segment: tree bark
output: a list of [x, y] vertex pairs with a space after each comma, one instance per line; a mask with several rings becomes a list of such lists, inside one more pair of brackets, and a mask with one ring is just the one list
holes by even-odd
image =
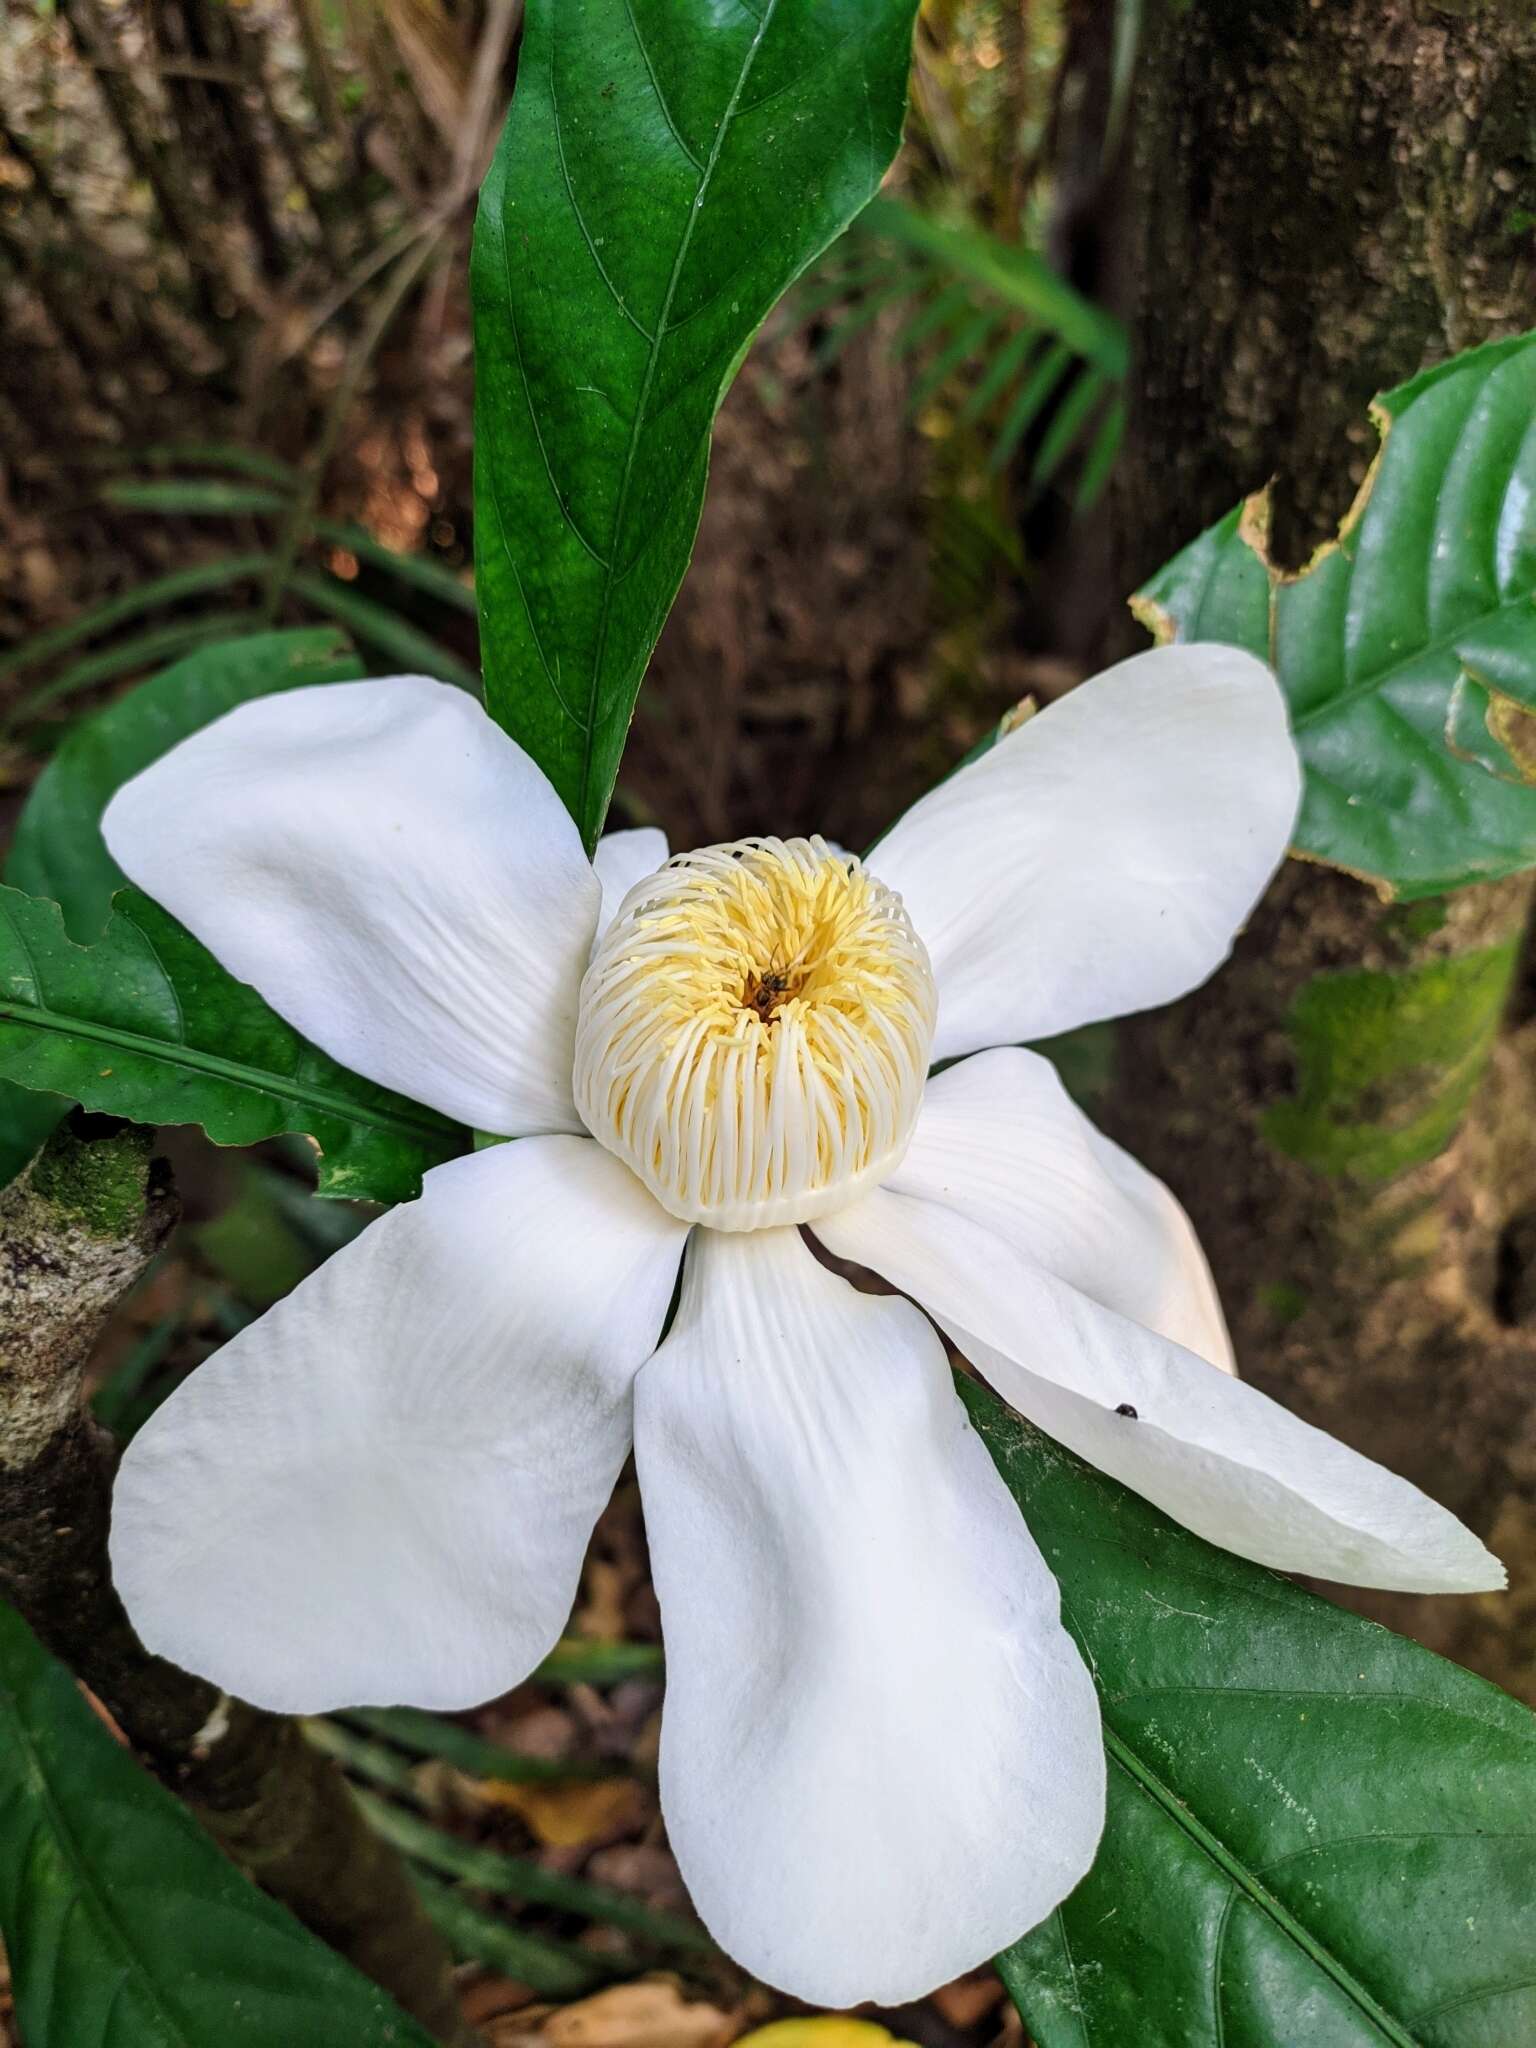
[[[1211, 1256], [1245, 1373], [1305, 1416], [1393, 1466], [1462, 1514], [1507, 1560], [1515, 1593], [1472, 1601], [1347, 1594], [1351, 1602], [1536, 1698], [1536, 1290], [1523, 1271], [1536, 1242], [1536, 1129], [1524, 1031], [1498, 1042], [1530, 907], [1529, 878], [1470, 889], [1431, 905], [1392, 907], [1350, 877], [1290, 861], [1223, 975], [1184, 1004], [1125, 1026], [1105, 1121], [1183, 1196]], [[1338, 525], [1374, 451], [1368, 400], [1445, 354], [1536, 323], [1528, 197], [1536, 164], [1536, 15], [1524, 0], [1165, 0], [1150, 14], [1138, 94], [1131, 426], [1117, 503], [1125, 590], [1250, 491], [1275, 477], [1274, 555], [1295, 567]]]

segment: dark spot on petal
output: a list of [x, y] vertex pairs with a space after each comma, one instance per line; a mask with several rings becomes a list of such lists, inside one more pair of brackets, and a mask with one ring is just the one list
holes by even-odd
[[1138, 1411], [1134, 1406], [1128, 1403], [1120, 1403], [1114, 1411], [1117, 1415], [1131, 1419], [1138, 1419]]

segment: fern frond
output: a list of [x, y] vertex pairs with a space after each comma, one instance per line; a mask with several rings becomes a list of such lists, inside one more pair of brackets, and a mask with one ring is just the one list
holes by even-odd
[[1084, 510], [1101, 492], [1119, 448], [1124, 416], [1119, 396], [1127, 370], [1127, 339], [1120, 323], [1081, 294], [1036, 251], [969, 223], [949, 222], [900, 200], [881, 197], [872, 202], [801, 292], [794, 313], [801, 322], [822, 327], [817, 360], [834, 362], [852, 339], [891, 313], [888, 346], [894, 358], [921, 361], [910, 390], [909, 408], [914, 415], [947, 398], [955, 430], [978, 430], [987, 441], [987, 469], [994, 476], [1019, 460], [1027, 493], [1034, 496], [1074, 466], [1073, 500]]

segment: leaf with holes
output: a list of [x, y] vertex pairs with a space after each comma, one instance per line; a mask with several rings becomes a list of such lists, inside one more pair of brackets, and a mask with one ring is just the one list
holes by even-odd
[[529, 0], [513, 110], [480, 199], [472, 266], [476, 349], [477, 575], [488, 708], [545, 769], [592, 846], [601, 827], [641, 677], [686, 566], [701, 510], [712, 417], [754, 333], [780, 295], [872, 195], [900, 140], [915, 0]]
[[468, 1148], [469, 1134], [443, 1117], [358, 1077], [299, 1036], [250, 987], [235, 980], [169, 915], [136, 890], [119, 891], [104, 933], [88, 948], [69, 940], [57, 905], [0, 887], [0, 1077], [144, 1124], [198, 1123], [217, 1144], [243, 1146], [286, 1132], [307, 1134], [318, 1148], [320, 1193], [389, 1202], [413, 1196], [425, 1169]]
[[1132, 603], [1160, 640], [1204, 638], [1239, 643], [1273, 660], [1286, 693], [1306, 776], [1296, 841], [1300, 851], [1376, 883], [1384, 895], [1414, 900], [1536, 864], [1536, 765], [1510, 733], [1536, 706], [1536, 339], [1526, 334], [1461, 355], [1380, 398], [1372, 411], [1384, 443], [1338, 538], [1296, 577], [1274, 570], [1266, 554], [1267, 495], [1236, 509], [1168, 564]]
[[18, 1616], [0, 1606], [0, 1926], [9, 1960], [16, 2021], [27, 2048], [297, 2048], [305, 2043], [346, 2043], [348, 2048], [431, 2048], [427, 2036], [389, 1999], [245, 1880], [177, 1802], [134, 1763], [85, 1704], [66, 1671], [43, 1652]]
[[961, 1381], [967, 1406], [1062, 1588], [1063, 1616], [1096, 1674], [1110, 1764], [1107, 1832], [1092, 1871], [1054, 1915], [999, 1958], [1001, 1972], [1039, 2048], [1387, 2048], [1511, 2048], [1536, 2034], [1536, 1716], [1490, 1685], [1398, 1637], [1192, 1535], [1016, 1418], [983, 1388]]

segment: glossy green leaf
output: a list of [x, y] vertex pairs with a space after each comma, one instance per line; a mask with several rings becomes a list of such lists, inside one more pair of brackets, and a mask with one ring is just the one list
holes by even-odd
[[1536, 2037], [1536, 1717], [1495, 1688], [1403, 1639], [1196, 1538], [1023, 1423], [974, 1382], [961, 1382], [965, 1402], [1062, 1588], [1064, 1618], [1096, 1674], [1110, 1763], [1107, 1833], [1092, 1871], [1058, 1911], [1001, 1958], [999, 1968], [1041, 2048], [1513, 2048]]
[[22, 814], [4, 876], [14, 887], [61, 904], [69, 934], [82, 942], [94, 937], [107, 919], [113, 893], [126, 879], [106, 850], [98, 825], [103, 809], [118, 788], [184, 738], [242, 702], [285, 689], [354, 678], [364, 673], [347, 642], [332, 628], [253, 635], [199, 651], [138, 686], [76, 727], [41, 775]]
[[591, 844], [599, 833], [642, 673], [686, 566], [702, 504], [711, 420], [753, 334], [780, 295], [872, 195], [900, 140], [915, 0], [529, 0], [513, 109], [481, 198], [474, 243], [478, 580], [488, 707], [549, 774]]
[[43, 1652], [14, 1612], [0, 1607], [0, 1926], [9, 1959], [17, 2024], [26, 2048], [383, 2048], [430, 2048], [429, 2037], [389, 1999], [245, 1880], [174, 1799], [135, 1764], [87, 1707], [66, 1671]]
[[309, 1136], [319, 1151], [319, 1190], [327, 1195], [390, 1202], [415, 1195], [424, 1169], [468, 1148], [467, 1131], [355, 1075], [300, 1037], [247, 986], [234, 980], [174, 919], [136, 890], [120, 891], [102, 937], [86, 948], [67, 937], [57, 904], [0, 888], [0, 1077], [144, 1124], [198, 1123], [215, 1143], [242, 1147], [287, 1131]]
[[1444, 363], [1378, 400], [1375, 413], [1384, 446], [1338, 539], [1296, 577], [1281, 576], [1266, 560], [1264, 494], [1208, 530], [1146, 585], [1134, 608], [1159, 637], [1233, 641], [1273, 659], [1287, 694], [1307, 780], [1295, 841], [1301, 850], [1411, 901], [1536, 864], [1536, 790], [1527, 785], [1532, 759], [1508, 748], [1508, 716], [1536, 710], [1536, 336], [1529, 334], [1489, 345]]

